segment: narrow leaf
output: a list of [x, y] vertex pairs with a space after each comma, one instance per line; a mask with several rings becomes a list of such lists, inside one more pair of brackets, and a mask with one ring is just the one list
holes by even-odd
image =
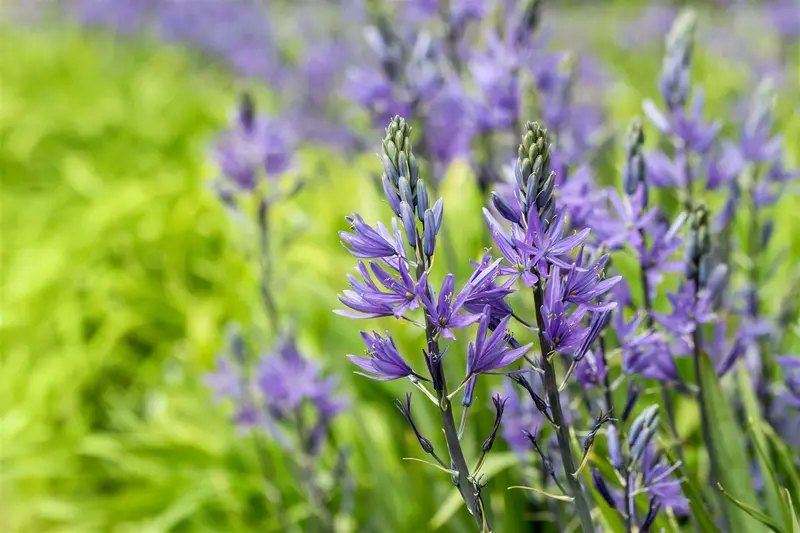
[[[721, 531], [717, 526], [703, 501], [701, 492], [695, 480], [690, 474], [685, 465], [683, 463], [678, 469], [683, 479], [682, 488], [685, 495], [689, 500], [692, 518], [697, 524], [702, 533], [721, 533]], [[664, 450], [670, 462], [674, 464], [677, 460], [671, 448], [665, 448]]]
[[[702, 376], [701, 394], [706, 406], [711, 442], [706, 443], [712, 460], [716, 462], [716, 471], [719, 477], [718, 482], [729, 490], [736, 490], [736, 500], [752, 508], [759, 506], [749, 467], [749, 460], [745, 447], [745, 437], [738, 426], [729, 401], [724, 392], [716, 375], [714, 365], [704, 351], [700, 356], [700, 365]], [[765, 531], [764, 527], [748, 513], [744, 512], [740, 506], [731, 504], [726, 509], [732, 533], [753, 533]]]
[[733, 497], [723, 488], [721, 484], [718, 484], [718, 487], [725, 497], [737, 507], [769, 528], [777, 533], [789, 533], [775, 521], [764, 513], [753, 507]]
[[574, 498], [564, 495], [558, 495], [547, 492], [536, 488], [524, 486], [510, 486], [507, 490], [518, 489], [533, 492], [546, 497], [556, 500], [570, 503], [574, 502]]
[[775, 470], [771, 460], [765, 452], [767, 448], [766, 438], [762, 429], [763, 423], [760, 413], [760, 409], [750, 380], [743, 361], [739, 361], [737, 377], [739, 393], [743, 403], [746, 415], [749, 420], [753, 441], [757, 451], [757, 459], [764, 483], [766, 510], [768, 515], [775, 518], [782, 516], [785, 520], [787, 516], [787, 511], [782, 499], [779, 486], [775, 475]]

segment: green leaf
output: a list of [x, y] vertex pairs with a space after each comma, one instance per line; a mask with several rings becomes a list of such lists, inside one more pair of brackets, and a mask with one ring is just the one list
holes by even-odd
[[[717, 527], [702, 498], [701, 492], [694, 479], [687, 470], [686, 465], [682, 464], [679, 468], [683, 478], [682, 489], [685, 495], [689, 500], [692, 518], [697, 524], [701, 532], [706, 533], [720, 533], [721, 530]], [[666, 448], [665, 452], [671, 463], [677, 462], [677, 459], [671, 449]]]
[[737, 507], [769, 528], [777, 533], [789, 533], [770, 517], [757, 509], [735, 498], [726, 491], [721, 484], [717, 485], [725, 497]]
[[789, 526], [791, 533], [800, 533], [800, 516], [795, 512], [793, 507], [791, 494], [788, 489], [784, 488], [784, 500], [786, 503], [789, 510], [791, 523], [786, 524]]
[[[712, 461], [716, 461], [716, 470], [719, 484], [729, 490], [735, 491], [736, 501], [755, 509], [758, 503], [749, 468], [749, 461], [745, 446], [745, 437], [737, 424], [728, 399], [725, 394], [716, 375], [714, 366], [707, 354], [702, 352], [700, 362], [702, 381], [700, 392], [706, 406], [711, 442], [706, 443]], [[758, 521], [753, 519], [752, 515], [743, 511], [739, 505], [729, 505], [726, 510], [732, 533], [752, 533], [765, 530]]]
[[775, 475], [775, 470], [771, 460], [765, 452], [767, 448], [766, 438], [762, 429], [763, 423], [760, 414], [760, 409], [751, 383], [743, 361], [739, 361], [737, 379], [739, 391], [744, 407], [746, 415], [749, 419], [750, 427], [756, 449], [759, 466], [764, 482], [766, 510], [768, 515], [776, 519], [781, 515], [785, 520], [788, 515], [780, 493], [781, 490]]
[[784, 481], [789, 482], [788, 492], [793, 499], [792, 504], [800, 507], [800, 477], [791, 452], [786, 447], [782, 440], [768, 424], [762, 428], [771, 445], [771, 449], [780, 467], [781, 472], [785, 477]]

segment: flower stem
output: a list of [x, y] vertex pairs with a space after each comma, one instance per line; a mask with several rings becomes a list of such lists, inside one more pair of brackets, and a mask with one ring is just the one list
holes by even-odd
[[[484, 528], [484, 522], [488, 526], [489, 520], [484, 514], [477, 492], [473, 484], [469, 469], [461, 446], [451, 403], [448, 397], [448, 391], [445, 376], [442, 372], [442, 379], [441, 390], [437, 391], [444, 433], [453, 469], [458, 472], [458, 478], [454, 481], [469, 511], [472, 515], [480, 533], [491, 533], [491, 527]], [[431, 357], [440, 355], [440, 350], [438, 340], [435, 333], [433, 325], [426, 313], [425, 317], [427, 346]], [[425, 270], [425, 262], [420, 256], [416, 273], [417, 280], [422, 276]], [[417, 239], [421, 244], [421, 240], [418, 235]]]
[[[701, 418], [701, 425], [702, 435], [709, 457], [710, 468], [709, 469], [709, 485], [712, 487], [717, 487], [718, 474], [717, 469], [719, 463], [716, 455], [715, 448], [710, 431], [710, 424], [708, 408], [705, 401], [703, 386], [703, 378], [701, 368], [702, 347], [703, 341], [701, 325], [695, 321], [695, 326], [693, 334], [693, 359], [696, 383], [698, 388], [698, 402]], [[715, 491], [718, 501], [719, 508], [723, 510], [723, 520], [727, 521], [727, 516], [724, 511], [725, 507], [725, 503], [721, 494]], [[694, 280], [694, 306], [696, 310], [699, 288], [699, 284], [696, 276]]]
[[[661, 398], [667, 418], [668, 425], [679, 459], [684, 462], [684, 456], [680, 437], [677, 430], [677, 426], [668, 384], [663, 381], [660, 385]], [[654, 322], [652, 314], [653, 308], [648, 273], [649, 268], [643, 257], [640, 257], [640, 271], [643, 301], [643, 305], [646, 313], [645, 322], [648, 329], [654, 328]], [[640, 229], [639, 234], [642, 241], [642, 246], [645, 246], [646, 235], [644, 229]]]
[[258, 210], [258, 223], [259, 233], [261, 278], [260, 285], [260, 290], [262, 301], [273, 329], [276, 333], [279, 328], [277, 307], [270, 286], [272, 275], [272, 266], [270, 244], [269, 209], [269, 200], [262, 198], [259, 203]]
[[538, 281], [534, 289], [534, 297], [537, 322], [539, 329], [539, 337], [544, 373], [544, 384], [550, 407], [552, 419], [555, 424], [559, 449], [566, 475], [567, 482], [577, 510], [582, 530], [586, 533], [595, 532], [591, 516], [590, 499], [579, 480], [571, 474], [577, 470], [572, 453], [569, 426], [563, 416], [555, 369], [549, 357], [553, 349], [543, 334], [545, 328], [541, 310], [544, 299], [544, 295], [541, 281]]

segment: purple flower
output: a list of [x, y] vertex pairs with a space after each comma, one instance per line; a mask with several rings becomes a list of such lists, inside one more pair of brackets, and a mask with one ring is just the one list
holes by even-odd
[[543, 334], [555, 351], [565, 353], [574, 350], [582, 341], [586, 332], [581, 323], [588, 309], [584, 306], [579, 306], [572, 313], [568, 314], [569, 305], [564, 302], [563, 286], [560, 279], [560, 269], [556, 266], [552, 266], [549, 273], [545, 295], [545, 300], [542, 306], [541, 311], [544, 324]]
[[269, 413], [279, 418], [287, 418], [299, 409], [303, 400], [311, 400], [317, 406], [323, 407], [324, 414], [329, 418], [336, 414], [344, 406], [339, 399], [335, 401], [332, 394], [337, 382], [334, 378], [321, 379], [320, 366], [302, 357], [293, 341], [286, 336], [280, 342], [276, 353], [269, 353], [263, 356], [256, 369], [256, 385]]
[[452, 330], [466, 327], [480, 320], [482, 314], [459, 314], [467, 297], [473, 288], [468, 283], [455, 299], [454, 296], [454, 274], [448, 274], [445, 278], [438, 296], [438, 300], [434, 303], [436, 295], [431, 286], [420, 286], [418, 290], [420, 299], [433, 326], [437, 328], [442, 336], [452, 340], [456, 340]]
[[[359, 319], [392, 316], [400, 318], [408, 311], [416, 309], [419, 305], [417, 296], [419, 292], [418, 287], [424, 287], [428, 278], [424, 275], [417, 283], [413, 280], [403, 260], [399, 262], [399, 280], [390, 274], [375, 262], [371, 262], [369, 271], [363, 262], [359, 261], [357, 269], [361, 275], [362, 281], [352, 275], [348, 274], [348, 279], [352, 290], [344, 290], [342, 294], [338, 296], [340, 301], [355, 312], [344, 310], [336, 310], [335, 313], [346, 317]], [[381, 285], [387, 292], [381, 289], [373, 280], [370, 274], [370, 270]]]
[[365, 332], [360, 332], [367, 350], [366, 358], [354, 355], [346, 355], [356, 366], [369, 373], [355, 372], [358, 374], [379, 381], [388, 381], [410, 376], [414, 376], [420, 379], [425, 379], [415, 373], [399, 353], [395, 343], [387, 331], [385, 339], [374, 331], [372, 336]]
[[347, 71], [343, 92], [346, 97], [355, 102], [368, 111], [375, 125], [383, 125], [396, 115], [407, 116], [410, 109], [409, 105], [396, 95], [393, 85], [375, 69], [365, 68], [358, 68]]
[[468, 285], [475, 287], [468, 295], [464, 301], [463, 307], [468, 313], [481, 314], [488, 305], [490, 317], [489, 322], [489, 327], [494, 330], [502, 320], [513, 313], [512, 309], [504, 299], [514, 291], [511, 287], [513, 280], [509, 280], [500, 285], [495, 284], [496, 275], [501, 271], [499, 267], [487, 277], [483, 274], [491, 271], [497, 262], [492, 262], [492, 257], [488, 251], [483, 257], [481, 263], [470, 262], [476, 269], [468, 281]]
[[240, 113], [235, 119], [231, 127], [222, 134], [215, 144], [214, 150], [217, 162], [225, 178], [241, 191], [251, 191], [256, 187], [260, 176], [275, 177], [289, 169], [292, 164], [295, 138], [288, 123], [282, 120]]
[[[491, 214], [488, 210], [484, 208], [483, 213], [493, 239], [498, 250], [509, 265], [500, 269], [501, 275], [511, 275], [510, 283], [512, 283], [521, 278], [524, 284], [529, 287], [533, 287], [536, 283], [538, 279], [533, 270], [536, 265], [533, 255], [522, 249], [520, 240], [508, 234]], [[512, 229], [517, 237], [517, 229]]]
[[530, 348], [532, 344], [509, 349], [510, 339], [506, 332], [507, 327], [510, 320], [510, 316], [503, 319], [494, 331], [487, 337], [489, 330], [490, 310], [487, 305], [480, 320], [475, 342], [468, 344], [467, 356], [466, 375], [464, 382], [466, 387], [462, 404], [466, 406], [471, 405], [473, 396], [476, 379], [479, 374], [493, 374], [502, 373], [500, 369], [512, 364], [524, 355]]
[[671, 508], [676, 515], [681, 516], [689, 515], [689, 500], [683, 496], [681, 489], [681, 480], [674, 477], [674, 473], [679, 464], [668, 466], [661, 458], [657, 456], [652, 443], [646, 449], [642, 461], [643, 479], [642, 483], [652, 501], [662, 507]]
[[594, 388], [603, 384], [608, 370], [601, 357], [596, 356], [592, 350], [588, 350], [580, 360], [577, 365], [575, 371], [576, 378], [581, 385], [588, 389]]
[[773, 329], [771, 322], [764, 319], [757, 319], [746, 324], [741, 324], [737, 331], [731, 344], [727, 343], [727, 324], [722, 320], [716, 323], [713, 341], [706, 343], [706, 350], [715, 363], [717, 376], [724, 376], [758, 339], [771, 333]]
[[654, 291], [662, 280], [664, 272], [674, 272], [681, 271], [684, 267], [683, 261], [672, 259], [675, 253], [682, 245], [683, 241], [678, 232], [686, 220], [686, 216], [679, 216], [670, 226], [659, 220], [655, 222], [647, 228], [651, 241], [649, 248], [641, 241], [636, 247], [642, 267], [647, 270], [649, 286]]
[[430, 156], [438, 166], [437, 175], [443, 173], [448, 165], [456, 158], [468, 155], [475, 128], [474, 120], [471, 107], [463, 88], [460, 83], [452, 81], [441, 88], [431, 100], [426, 103], [425, 119], [424, 123], [426, 147]]
[[685, 155], [681, 152], [676, 153], [673, 159], [660, 150], [655, 150], [645, 155], [646, 173], [646, 177], [648, 184], [658, 188], [673, 188], [678, 189], [686, 187], [687, 183], [685, 168]]
[[691, 108], [688, 112], [680, 108], [676, 108], [670, 115], [666, 115], [658, 109], [652, 100], [644, 100], [643, 105], [643, 110], [655, 127], [664, 133], [675, 137], [680, 140], [685, 149], [701, 154], [705, 154], [709, 151], [722, 127], [721, 123], [717, 122], [707, 124], [703, 122], [704, 93], [701, 88], [697, 88], [694, 92]]
[[619, 310], [614, 317], [614, 327], [622, 352], [622, 369], [625, 374], [635, 374], [650, 379], [661, 381], [673, 381], [678, 379], [678, 371], [668, 345], [659, 334], [655, 333], [651, 330], [639, 331], [639, 327], [643, 319], [643, 315], [636, 315], [627, 323]]
[[651, 226], [659, 214], [658, 209], [646, 210], [644, 204], [644, 196], [642, 188], [638, 189], [634, 196], [620, 195], [616, 190], [609, 188], [606, 195], [613, 211], [609, 213], [602, 212], [596, 213], [592, 221], [592, 230], [600, 242], [612, 250], [617, 250], [628, 244], [635, 247], [642, 245], [640, 231]]
[[569, 269], [572, 265], [560, 258], [579, 245], [586, 239], [590, 231], [588, 228], [567, 237], [563, 237], [565, 226], [564, 208], [561, 208], [554, 217], [554, 223], [549, 225], [547, 231], [543, 230], [542, 223], [536, 209], [531, 209], [528, 214], [528, 223], [523, 242], [516, 242], [520, 248], [534, 256], [533, 262], [541, 269], [541, 263], [545, 261], [562, 268]]
[[216, 402], [226, 399], [238, 400], [242, 397], [243, 391], [242, 378], [236, 365], [227, 355], [218, 355], [216, 359], [217, 367], [216, 371], [205, 375], [203, 379], [204, 384], [213, 391]]
[[519, 112], [519, 96], [518, 77], [513, 74], [518, 67], [517, 60], [518, 55], [493, 32], [486, 36], [486, 48], [479, 52], [473, 52], [468, 64], [470, 75], [478, 89], [479, 97], [475, 102], [478, 131], [489, 132], [496, 130], [501, 130], [512, 126]]
[[339, 235], [345, 247], [351, 255], [361, 258], [380, 258], [405, 257], [405, 246], [402, 238], [402, 234], [397, 226], [396, 219], [393, 219], [393, 229], [392, 233], [380, 222], [376, 223], [375, 229], [368, 225], [359, 214], [353, 212], [353, 217], [345, 217], [355, 233], [340, 231]]
[[674, 342], [672, 348], [674, 352], [679, 355], [689, 354], [693, 346], [692, 334], [698, 324], [710, 323], [716, 320], [716, 315], [713, 311], [711, 304], [709, 291], [701, 291], [695, 299], [694, 281], [686, 281], [677, 292], [668, 292], [667, 297], [672, 305], [673, 310], [670, 314], [653, 313], [655, 320], [668, 332], [674, 337]]
[[505, 333], [511, 316], [504, 318], [495, 330], [487, 337], [489, 322], [489, 310], [487, 305], [480, 320], [475, 343], [469, 343], [467, 361], [467, 376], [473, 376], [479, 374], [490, 374], [513, 363], [524, 355], [530, 348], [532, 344], [525, 345], [509, 350], [509, 339]]
[[800, 410], [800, 357], [794, 356], [778, 356], [775, 361], [782, 367], [784, 372], [786, 389], [789, 394], [788, 397], [789, 402]]
[[568, 270], [562, 291], [564, 295], [564, 301], [581, 305], [592, 311], [601, 311], [610, 309], [616, 306], [616, 303], [591, 303], [596, 299], [603, 295], [613, 288], [623, 277], [615, 276], [604, 280], [604, 267], [609, 257], [607, 253], [586, 268], [582, 267], [583, 247], [576, 260]]

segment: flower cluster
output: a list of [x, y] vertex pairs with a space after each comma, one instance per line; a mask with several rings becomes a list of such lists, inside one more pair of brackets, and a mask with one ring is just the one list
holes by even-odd
[[[217, 401], [230, 400], [236, 407], [235, 422], [240, 429], [248, 431], [257, 429], [265, 432], [289, 450], [298, 446], [311, 455], [317, 454], [323, 445], [331, 422], [348, 404], [344, 398], [336, 395], [337, 381], [336, 377], [324, 377], [319, 366], [301, 355], [292, 337], [285, 336], [280, 340], [274, 352], [269, 352], [262, 355], [252, 369], [248, 368], [244, 341], [235, 330], [231, 335], [230, 353], [218, 355], [216, 372], [207, 374], [204, 379], [207, 386], [212, 390]], [[305, 419], [302, 433], [295, 433], [296, 423], [301, 414], [310, 410], [315, 415], [311, 425]]]

